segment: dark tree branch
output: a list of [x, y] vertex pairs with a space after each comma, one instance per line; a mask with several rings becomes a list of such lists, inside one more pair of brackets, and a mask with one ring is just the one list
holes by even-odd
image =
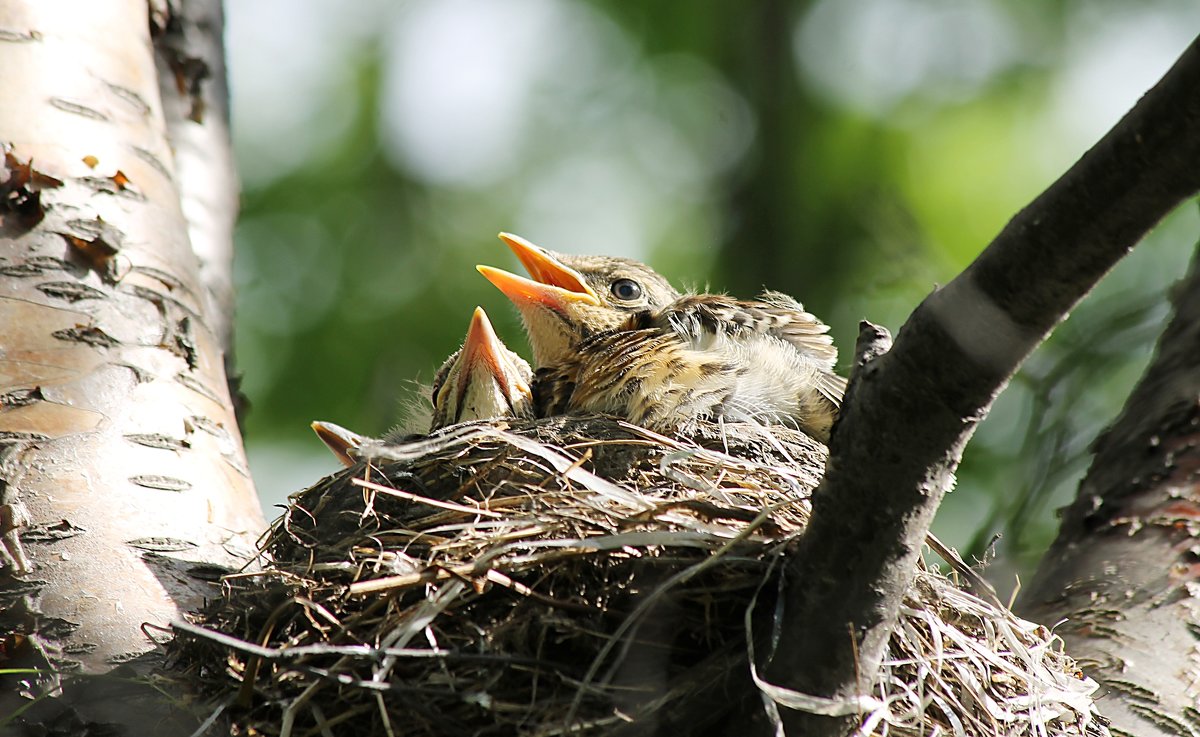
[[[891, 350], [856, 367], [841, 416], [833, 434], [826, 477], [814, 495], [814, 517], [788, 569], [782, 639], [765, 672], [771, 682], [805, 694], [854, 701], [877, 670], [935, 510], [950, 484], [967, 440], [1022, 361], [1066, 314], [1167, 212], [1200, 189], [1200, 44], [1198, 40], [1131, 112], [1055, 184], [1019, 213], [965, 272], [924, 301], [903, 326]], [[807, 736], [847, 734], [855, 717], [784, 711], [788, 733]]]
[[[1200, 603], [1195, 592], [1200, 573], [1196, 553], [1200, 507], [1200, 327], [1200, 249], [1187, 278], [1178, 288], [1173, 319], [1161, 337], [1154, 359], [1113, 425], [1096, 441], [1094, 461], [1073, 504], [1065, 512], [1058, 537], [1020, 601], [1023, 614], [1046, 623], [1068, 620], [1057, 628], [1072, 653], [1105, 688], [1101, 707], [1122, 733], [1142, 735], [1177, 735], [1176, 725], [1189, 723], [1192, 734], [1200, 729], [1200, 716], [1186, 687], [1200, 676], [1195, 658], [1196, 632], [1200, 626]], [[1123, 696], [1132, 692], [1139, 694], [1136, 701]]]

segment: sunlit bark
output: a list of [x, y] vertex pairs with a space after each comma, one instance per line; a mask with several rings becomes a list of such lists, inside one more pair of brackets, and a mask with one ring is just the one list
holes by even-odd
[[[181, 206], [181, 172], [168, 139], [147, 2], [140, 0], [0, 3], [0, 139], [8, 155], [0, 205], [0, 497], [7, 562], [0, 580], [0, 629], [10, 635], [6, 665], [30, 664], [59, 671], [103, 672], [154, 647], [147, 634], [214, 593], [212, 582], [223, 567], [242, 566], [264, 524], [248, 471], [226, 381], [223, 350], [230, 322], [228, 299], [212, 299], [200, 277], [202, 260], [228, 275], [229, 251], [195, 253]], [[172, 130], [218, 126], [206, 143], [217, 159], [229, 157], [221, 104], [198, 120], [172, 119]], [[196, 86], [172, 93], [179, 98], [209, 94], [201, 79]], [[226, 224], [233, 212], [215, 213]], [[5, 686], [0, 699], [15, 695]]]

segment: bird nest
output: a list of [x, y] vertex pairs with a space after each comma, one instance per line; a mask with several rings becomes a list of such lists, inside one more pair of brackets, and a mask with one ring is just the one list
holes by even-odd
[[[810, 495], [823, 469], [825, 448], [800, 433], [734, 426], [708, 428], [689, 440], [667, 438], [627, 424], [601, 419], [557, 418], [543, 421], [471, 423], [410, 441], [365, 447], [362, 462], [297, 494], [264, 539], [262, 569], [226, 577], [222, 596], [177, 631], [175, 658], [232, 710], [236, 733], [274, 735], [398, 735], [723, 734], [773, 730], [772, 713], [752, 672], [750, 652], [769, 654], [782, 563], [806, 524]], [[936, 570], [922, 567], [909, 590], [882, 669], [863, 708], [861, 735], [1106, 735], [1092, 706], [1093, 681], [1084, 679], [1051, 632], [962, 590]]]

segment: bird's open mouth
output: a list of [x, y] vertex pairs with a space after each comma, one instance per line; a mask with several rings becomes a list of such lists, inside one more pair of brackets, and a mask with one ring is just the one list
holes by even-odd
[[560, 311], [570, 304], [584, 303], [598, 307], [601, 301], [579, 273], [562, 263], [545, 251], [521, 237], [501, 232], [500, 239], [508, 245], [522, 263], [533, 279], [528, 279], [497, 268], [480, 265], [477, 270], [520, 307], [531, 304], [539, 305]]
[[502, 363], [502, 357], [505, 349], [482, 308], [477, 307], [474, 312], [462, 350], [461, 358], [464, 368], [459, 374], [458, 384], [455, 388], [459, 405], [464, 402], [471, 378], [477, 369], [481, 369], [502, 388], [506, 388], [508, 383], [505, 379], [506, 373]]

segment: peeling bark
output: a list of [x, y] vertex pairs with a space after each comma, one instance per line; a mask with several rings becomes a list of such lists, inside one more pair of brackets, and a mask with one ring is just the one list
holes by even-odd
[[209, 325], [227, 356], [232, 356], [232, 321], [234, 302], [232, 278], [233, 234], [238, 208], [239, 185], [234, 163], [229, 126], [229, 106], [223, 37], [224, 20], [221, 0], [190, 0], [177, 5], [156, 41], [159, 84], [170, 147], [174, 153], [176, 178], [183, 214], [187, 222], [190, 243], [199, 263], [200, 280], [208, 300]]
[[[210, 299], [180, 206], [180, 186], [160, 96], [145, 0], [80, 0], [69, 3], [7, 3], [0, 6], [0, 136], [8, 156], [0, 182], [0, 526], [6, 552], [0, 578], [0, 633], [6, 634], [5, 666], [32, 665], [49, 669], [23, 689], [32, 694], [52, 690], [56, 672], [104, 672], [153, 648], [143, 624], [159, 628], [215, 591], [212, 583], [221, 570], [243, 564], [264, 524], [247, 468], [226, 382], [223, 345], [230, 316], [219, 300]], [[20, 702], [17, 690], [0, 683], [0, 714]]]
[[1200, 272], [1200, 250], [1188, 276], [1178, 287], [1172, 321], [1161, 338], [1154, 359], [1115, 423], [1096, 441], [1094, 461], [1073, 504], [1065, 510], [1059, 535], [1020, 601], [1024, 615], [1056, 627], [1072, 654], [1106, 690], [1099, 705], [1112, 720], [1115, 735], [1200, 735], [1200, 638], [1200, 446]]

